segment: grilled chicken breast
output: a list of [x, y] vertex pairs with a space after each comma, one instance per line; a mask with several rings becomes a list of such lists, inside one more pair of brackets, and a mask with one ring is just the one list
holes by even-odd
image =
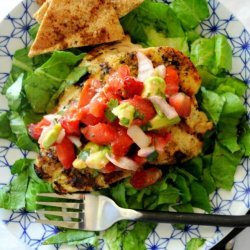
[[[105, 79], [122, 65], [124, 64], [129, 66], [132, 76], [138, 76], [138, 63], [136, 55], [137, 50], [143, 53], [150, 59], [155, 67], [162, 64], [166, 66], [173, 65], [178, 71], [181, 91], [190, 96], [192, 103], [191, 112], [189, 116], [176, 125], [165, 128], [171, 135], [171, 139], [159, 153], [158, 159], [151, 164], [164, 166], [178, 163], [192, 158], [198, 155], [202, 150], [202, 135], [213, 127], [213, 125], [204, 113], [198, 109], [195, 95], [200, 88], [201, 80], [197, 70], [188, 58], [180, 52], [168, 47], [155, 47], [143, 49], [136, 45], [132, 45], [128, 39], [120, 43], [115, 43], [108, 46], [104, 45], [96, 48], [87, 55], [82, 63], [83, 65], [87, 65], [90, 75], [89, 77], [102, 80], [105, 85]], [[40, 177], [51, 182], [56, 190], [61, 193], [81, 191], [89, 191], [101, 188], [105, 188], [114, 183], [133, 174], [133, 172], [124, 170], [114, 172], [109, 174], [105, 174], [89, 168], [78, 169], [72, 168], [66, 171], [57, 158], [55, 150], [52, 148], [48, 150], [42, 149], [36, 163], [36, 171]], [[56, 111], [61, 110], [71, 102], [79, 99], [81, 88], [74, 86], [67, 89], [61, 98]]]

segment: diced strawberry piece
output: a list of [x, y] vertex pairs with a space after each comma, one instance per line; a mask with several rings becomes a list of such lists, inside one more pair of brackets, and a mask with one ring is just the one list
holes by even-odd
[[188, 117], [190, 115], [191, 109], [191, 98], [183, 93], [182, 92], [178, 92], [180, 93], [175, 94], [171, 96], [170, 96], [169, 100], [169, 104], [173, 107], [174, 107], [179, 116], [184, 117]]
[[155, 183], [161, 178], [162, 174], [161, 170], [156, 168], [151, 168], [147, 169], [141, 169], [135, 172], [130, 181], [130, 182], [134, 188], [139, 189], [141, 189], [149, 186]]
[[106, 174], [111, 173], [115, 171], [117, 171], [117, 167], [113, 164], [110, 162], [105, 166], [105, 167], [101, 169], [101, 172]]
[[133, 124], [136, 125], [144, 125], [150, 121], [156, 114], [156, 112], [153, 105], [150, 101], [139, 96], [135, 96], [131, 99], [126, 100], [132, 105], [134, 106], [137, 112], [139, 117], [135, 119], [134, 118]]
[[64, 137], [64, 138], [60, 144], [56, 144], [56, 151], [59, 161], [61, 162], [65, 169], [70, 169], [72, 166], [73, 161], [77, 158], [76, 157], [74, 146], [72, 142], [66, 137]]
[[127, 135], [127, 130], [124, 128], [120, 127], [118, 130], [118, 136], [115, 141], [111, 143], [112, 151], [112, 153], [116, 156], [120, 157], [125, 156], [128, 152], [130, 148], [130, 147], [133, 143], [132, 139]]
[[123, 65], [119, 67], [117, 71], [119, 75], [122, 79], [124, 79], [129, 76], [130, 76], [130, 70], [128, 66], [127, 65]]
[[84, 85], [80, 94], [80, 97], [78, 107], [83, 107], [87, 105], [95, 95], [97, 91], [101, 86], [101, 82], [99, 80], [93, 79], [88, 79], [84, 84]]
[[84, 107], [80, 109], [79, 108], [78, 116], [79, 120], [86, 125], [95, 125], [102, 121], [103, 119], [99, 117], [96, 117], [89, 113], [89, 105], [88, 105]]
[[135, 96], [133, 95], [137, 95], [140, 96], [142, 93], [144, 87], [143, 83], [139, 81], [132, 77], [129, 76], [124, 79], [124, 92], [123, 96], [126, 98], [131, 98]]
[[114, 127], [108, 124], [102, 123], [98, 123], [97, 125], [91, 126], [90, 125], [86, 127], [81, 129], [81, 131], [87, 140], [88, 140], [97, 144], [102, 145], [109, 145], [118, 138], [118, 133]]
[[50, 121], [49, 121], [44, 118], [41, 121], [35, 124], [33, 124], [33, 123], [28, 126], [28, 130], [30, 135], [33, 139], [38, 140], [42, 132], [44, 127], [50, 125]]
[[179, 78], [178, 71], [172, 66], [168, 66], [166, 69], [166, 74], [165, 78], [166, 86], [166, 92], [165, 90], [166, 95], [172, 95], [178, 92], [179, 90], [180, 79]]

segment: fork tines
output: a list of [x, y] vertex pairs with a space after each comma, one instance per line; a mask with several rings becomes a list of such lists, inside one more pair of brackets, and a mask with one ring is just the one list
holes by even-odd
[[[45, 215], [56, 216], [58, 216], [64, 218], [70, 218], [79, 220], [77, 222], [71, 221], [52, 221], [44, 219], [39, 219], [35, 221], [37, 222], [52, 225], [60, 227], [75, 229], [79, 229], [84, 228], [84, 201], [85, 195], [83, 194], [74, 194], [60, 195], [53, 193], [41, 193], [36, 195], [40, 197], [55, 198], [60, 199], [60, 201], [50, 201], [52, 202], [37, 201], [36, 204], [39, 205], [47, 206], [52, 207], [58, 207], [64, 209], [72, 209], [81, 210], [76, 212], [70, 211], [71, 212], [65, 211], [37, 211], [37, 213]], [[62, 199], [73, 200], [75, 200], [75, 202], [66, 202], [61, 201]]]
[[61, 194], [61, 195], [54, 193], [40, 193], [36, 195], [41, 197], [56, 198], [65, 199], [78, 200], [82, 200], [80, 199], [84, 200], [85, 196], [85, 194], [78, 193], [70, 194]]

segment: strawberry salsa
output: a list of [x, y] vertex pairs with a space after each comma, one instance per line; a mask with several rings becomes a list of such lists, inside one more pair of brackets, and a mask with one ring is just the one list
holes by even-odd
[[157, 160], [158, 155], [171, 139], [171, 134], [165, 129], [180, 122], [182, 118], [188, 117], [191, 111], [191, 98], [180, 90], [180, 81], [177, 69], [173, 66], [160, 65], [154, 68], [152, 62], [142, 52], [137, 52], [138, 68], [138, 77], [131, 76], [129, 67], [125, 65], [121, 66], [107, 78], [105, 82], [91, 78], [87, 80], [82, 88], [79, 99], [70, 103], [67, 108], [56, 113], [44, 116], [40, 122], [29, 125], [29, 134], [39, 142], [40, 147], [47, 149], [54, 146], [58, 158], [65, 169], [75, 168], [80, 169], [88, 167], [104, 173], [124, 170], [133, 172], [131, 182], [134, 187], [140, 189], [155, 183], [161, 176], [161, 170], [155, 167], [143, 168], [144, 163], [152, 163]]

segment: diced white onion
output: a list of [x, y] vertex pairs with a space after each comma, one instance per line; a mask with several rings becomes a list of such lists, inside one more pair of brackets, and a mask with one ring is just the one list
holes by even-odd
[[142, 53], [141, 52], [137, 52], [138, 68], [138, 80], [144, 82], [145, 79], [149, 77], [154, 75], [154, 69], [152, 61], [146, 56]]
[[139, 167], [139, 165], [135, 162], [127, 157], [122, 157], [116, 158], [112, 155], [106, 154], [107, 159], [116, 166], [120, 168], [132, 171], [136, 171]]
[[151, 142], [151, 138], [145, 134], [143, 130], [138, 126], [136, 125], [132, 125], [132, 126], [128, 128], [127, 133], [130, 138], [141, 148], [144, 148], [149, 146]]
[[167, 103], [165, 99], [159, 96], [151, 96], [153, 97], [149, 97], [150, 101], [154, 104], [157, 105], [162, 112], [168, 119], [172, 119], [178, 117], [178, 114], [174, 108], [175, 107], [173, 107]]
[[153, 146], [150, 147], [142, 148], [138, 151], [138, 156], [142, 157], [146, 157], [153, 153], [155, 151], [155, 147]]
[[60, 144], [64, 138], [66, 133], [65, 134], [65, 130], [62, 128], [60, 132], [56, 141], [56, 143], [59, 143]]
[[82, 144], [79, 137], [75, 136], [68, 136], [69, 140], [78, 148], [79, 148], [83, 145]]
[[161, 65], [157, 66], [154, 70], [154, 73], [155, 75], [160, 77], [164, 79], [166, 74], [166, 69], [165, 65]]

